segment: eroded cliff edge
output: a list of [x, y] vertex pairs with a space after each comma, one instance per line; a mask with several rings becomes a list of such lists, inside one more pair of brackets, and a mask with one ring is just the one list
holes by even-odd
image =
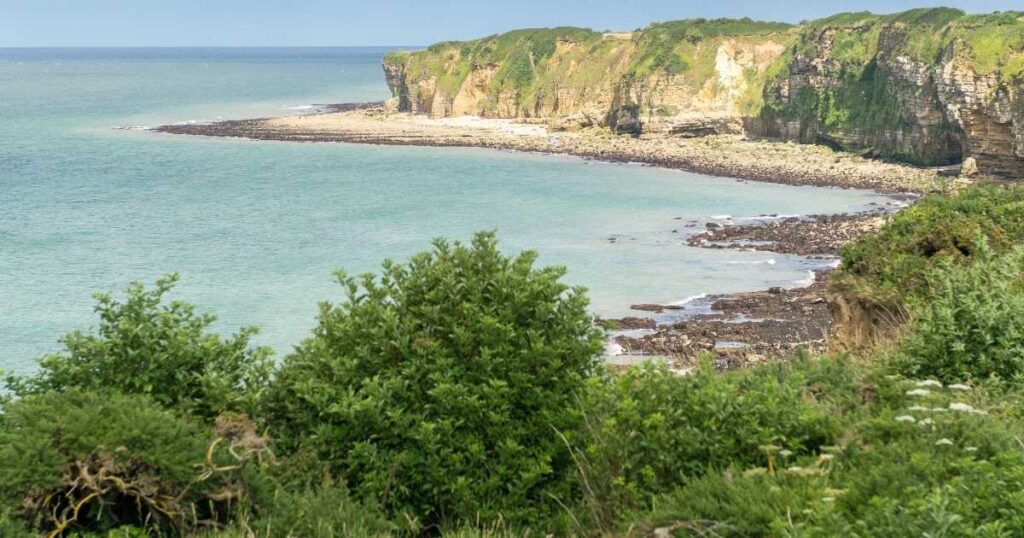
[[557, 129], [604, 127], [623, 134], [658, 132], [689, 136], [743, 132], [751, 136], [825, 144], [841, 149], [923, 165], [952, 165], [970, 159], [982, 173], [1017, 178], [1024, 176], [1024, 14], [1018, 12], [971, 16], [954, 9], [936, 8], [882, 16], [865, 13], [842, 14], [797, 26], [741, 20], [688, 20], [657, 24], [629, 33], [601, 33], [575, 28], [522, 30], [472, 41], [439, 43], [419, 52], [396, 52], [385, 56], [384, 69], [393, 97], [389, 105], [396, 110], [439, 117], [466, 115], [542, 121]]

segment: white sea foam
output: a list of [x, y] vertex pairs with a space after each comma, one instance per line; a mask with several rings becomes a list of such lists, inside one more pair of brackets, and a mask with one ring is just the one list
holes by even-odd
[[714, 220], [730, 220], [732, 219], [731, 215], [714, 215], [710, 217], [710, 218]]
[[682, 306], [707, 297], [707, 293], [701, 293], [694, 295], [690, 296], [678, 301], [668, 303], [668, 305], [673, 306]]
[[808, 276], [804, 279], [798, 280], [793, 283], [798, 287], [805, 287], [813, 285], [816, 280], [816, 276], [814, 272], [809, 270], [807, 273]]
[[314, 110], [318, 108], [316, 105], [310, 105], [300, 105], [284, 106], [283, 109], [293, 111], [299, 111]]
[[773, 216], [761, 215], [763, 216], [739, 217], [731, 220], [735, 222], [772, 222], [784, 220], [792, 218], [800, 218], [801, 214], [779, 214]]
[[776, 260], [772, 258], [772, 259], [752, 261], [739, 260], [735, 260], [724, 262], [732, 265], [768, 265], [773, 266], [777, 264]]

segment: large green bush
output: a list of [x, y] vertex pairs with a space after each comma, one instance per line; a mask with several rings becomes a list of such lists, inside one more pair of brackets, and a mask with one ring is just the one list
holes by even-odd
[[358, 280], [340, 275], [348, 299], [337, 305], [323, 305], [314, 334], [284, 361], [275, 383], [271, 405], [275, 435], [283, 448], [312, 456], [346, 479], [354, 490], [379, 502], [389, 513], [417, 519], [422, 527], [498, 519], [531, 521], [556, 509], [544, 492], [559, 486], [569, 469], [568, 455], [558, 433], [577, 428], [576, 400], [602, 349], [601, 333], [594, 328], [583, 292], [561, 283], [564, 268], [534, 268], [536, 255], [530, 251], [511, 258], [500, 253], [492, 233], [477, 234], [470, 245], [435, 241], [434, 250], [413, 256], [407, 264], [386, 263], [380, 279], [367, 275]]
[[157, 530], [184, 532], [204, 521], [224, 520], [231, 506], [243, 496], [232, 465], [238, 463], [219, 450], [210, 451], [211, 433], [208, 428], [163, 409], [146, 397], [72, 390], [63, 393], [51, 392], [26, 397], [5, 406], [0, 423], [0, 509], [18, 514], [41, 531], [104, 531], [128, 524]]
[[934, 378], [955, 383], [970, 379], [997, 378], [1014, 381], [1024, 373], [1024, 295], [1021, 291], [1021, 279], [1024, 266], [1024, 250], [1018, 249], [1005, 256], [997, 256], [983, 241], [979, 241], [972, 264], [961, 268], [946, 260], [928, 279], [929, 289], [926, 299], [916, 301], [913, 308], [914, 318], [897, 354], [896, 361], [902, 372], [911, 377]]
[[97, 294], [96, 311], [100, 317], [96, 335], [75, 331], [61, 338], [65, 351], [44, 357], [40, 362], [40, 371], [32, 377], [8, 378], [7, 383], [12, 392], [20, 396], [78, 388], [86, 390], [114, 390], [127, 394], [144, 394], [162, 405], [186, 410], [209, 419], [224, 411], [242, 411], [252, 413], [264, 387], [268, 382], [272, 364], [267, 349], [251, 347], [250, 340], [256, 330], [248, 327], [229, 339], [208, 330], [216, 317], [197, 313], [194, 305], [178, 301], [165, 302], [165, 297], [178, 279], [177, 274], [158, 279], [154, 289], [148, 290], [138, 283], [130, 285], [123, 303], [106, 294]]

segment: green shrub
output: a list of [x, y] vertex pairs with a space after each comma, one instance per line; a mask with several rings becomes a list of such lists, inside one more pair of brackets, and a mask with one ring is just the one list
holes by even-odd
[[294, 490], [279, 489], [255, 519], [245, 524], [246, 530], [252, 534], [242, 534], [259, 538], [286, 538], [305, 537], [328, 538], [383, 537], [392, 535], [393, 526], [376, 507], [364, 504], [352, 499], [345, 486], [328, 482], [323, 484]]
[[916, 301], [913, 308], [914, 318], [897, 355], [897, 366], [906, 376], [921, 378], [934, 378], [953, 383], [971, 379], [999, 378], [1005, 380], [1015, 380], [1024, 374], [1024, 296], [1021, 292], [1021, 271], [1024, 267], [1024, 250], [1019, 248], [1005, 256], [997, 256], [982, 240], [974, 249], [974, 263], [965, 267], [959, 267], [946, 260], [929, 279], [929, 291], [926, 299]]
[[37, 535], [28, 529], [23, 520], [14, 515], [8, 510], [0, 510], [0, 536], [7, 538], [36, 538]]
[[[790, 455], [772, 470], [740, 463], [687, 482], [669, 494], [655, 499], [651, 513], [634, 517], [630, 527], [643, 531], [658, 528], [674, 529], [674, 536], [1017, 536], [1024, 532], [1024, 494], [1024, 453], [1018, 448], [1023, 426], [1018, 416], [1004, 415], [996, 404], [1007, 396], [1001, 391], [989, 392], [980, 386], [972, 390], [915, 383], [896, 375], [872, 377], [877, 405], [863, 406], [859, 412], [839, 416], [845, 427], [835, 446], [822, 447], [822, 455]], [[852, 387], [842, 383], [825, 389], [843, 401]], [[850, 370], [863, 368], [849, 363], [842, 367]]]
[[[649, 365], [593, 384], [589, 399], [585, 403], [588, 425], [578, 442], [580, 449], [576, 451], [586, 492], [587, 515], [605, 527], [624, 507], [641, 507], [655, 495], [669, 492], [696, 478], [734, 466], [762, 465], [776, 451], [787, 450], [796, 455], [812, 454], [839, 435], [839, 424], [823, 405], [812, 405], [807, 399], [820, 385], [816, 370], [830, 367], [801, 361], [798, 365], [777, 365], [761, 367], [748, 372], [717, 373], [709, 363], [687, 376]], [[841, 378], [832, 382], [847, 382]]]
[[270, 406], [277, 439], [284, 449], [303, 452], [326, 463], [361, 495], [376, 499], [388, 513], [417, 519], [423, 527], [492, 520], [532, 521], [553, 509], [544, 492], [559, 485], [568, 471], [568, 455], [557, 434], [577, 427], [574, 399], [593, 370], [602, 347], [601, 333], [593, 326], [584, 293], [560, 283], [564, 268], [534, 268], [534, 252], [508, 258], [500, 253], [493, 233], [480, 233], [469, 246], [436, 241], [433, 251], [413, 256], [407, 264], [385, 263], [381, 278], [366, 275], [359, 280], [339, 275], [348, 297], [341, 305], [323, 305], [314, 335], [285, 360], [275, 382]]
[[250, 348], [250, 340], [256, 329], [246, 328], [232, 338], [225, 339], [207, 329], [215, 320], [215, 316], [198, 314], [195, 306], [177, 301], [165, 302], [164, 298], [179, 278], [175, 274], [157, 280], [155, 289], [148, 290], [138, 283], [130, 285], [123, 303], [106, 294], [98, 294], [96, 310], [100, 319], [96, 335], [75, 331], [63, 337], [64, 352], [44, 357], [40, 362], [40, 372], [31, 377], [8, 378], [7, 386], [19, 396], [79, 388], [85, 390], [115, 390], [128, 394], [146, 395], [164, 406], [183, 409], [209, 419], [225, 411], [255, 412], [255, 404], [268, 380], [271, 368], [268, 350]]
[[232, 504], [242, 498], [242, 488], [233, 469], [224, 466], [237, 463], [218, 450], [207, 453], [212, 436], [205, 426], [191, 422], [163, 409], [146, 397], [72, 390], [65, 393], [53, 392], [28, 396], [6, 406], [0, 422], [0, 508], [17, 512], [42, 531], [104, 532], [127, 524], [159, 530], [187, 530], [202, 521], [218, 521], [226, 517]]

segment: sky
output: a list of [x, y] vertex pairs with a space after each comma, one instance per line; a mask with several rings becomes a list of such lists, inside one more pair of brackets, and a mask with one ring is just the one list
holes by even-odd
[[867, 10], [882, 13], [942, 4], [974, 13], [1024, 8], [1020, 0], [686, 0], [360, 0], [0, 0], [0, 47], [161, 46], [421, 46], [439, 41], [480, 37], [517, 28], [571, 25], [596, 29], [631, 30], [653, 22], [698, 17], [750, 17], [755, 19], [796, 22], [844, 11]]

